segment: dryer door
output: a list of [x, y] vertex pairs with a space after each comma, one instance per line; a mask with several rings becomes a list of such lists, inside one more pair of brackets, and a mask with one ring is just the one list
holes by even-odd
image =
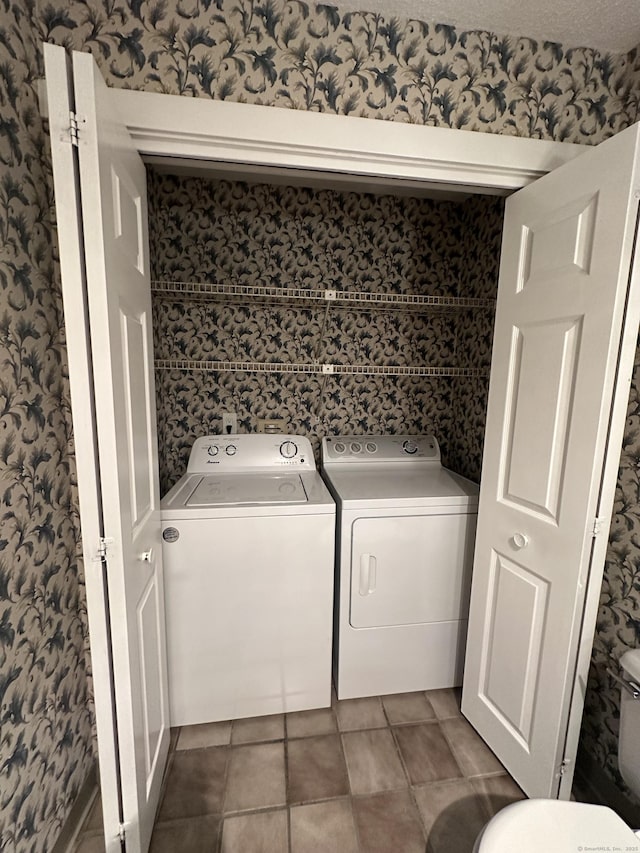
[[476, 514], [440, 514], [436, 512], [428, 515], [364, 518], [356, 519], [352, 529], [350, 624], [355, 628], [394, 626], [467, 619], [471, 568], [476, 521]]

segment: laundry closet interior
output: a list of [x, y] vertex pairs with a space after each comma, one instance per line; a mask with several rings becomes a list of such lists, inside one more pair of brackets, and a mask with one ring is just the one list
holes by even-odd
[[185, 471], [191, 445], [198, 435], [222, 433], [222, 412], [236, 413], [239, 432], [257, 432], [259, 419], [281, 420], [283, 432], [309, 436], [317, 458], [321, 436], [347, 434], [435, 434], [441, 445], [443, 465], [477, 482], [480, 476], [504, 202], [499, 196], [410, 189], [399, 184], [370, 189], [322, 176], [313, 178], [239, 174], [232, 170], [162, 166], [147, 163], [150, 245], [161, 494], [166, 492]]

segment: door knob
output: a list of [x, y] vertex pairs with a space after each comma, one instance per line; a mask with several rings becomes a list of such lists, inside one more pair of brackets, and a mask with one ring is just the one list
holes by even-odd
[[151, 564], [153, 561], [153, 548], [151, 548], [147, 551], [141, 553], [139, 557], [140, 561], [145, 562]]
[[529, 543], [529, 538], [526, 534], [520, 533], [515, 533], [512, 538], [512, 542], [515, 548], [519, 550], [525, 548]]

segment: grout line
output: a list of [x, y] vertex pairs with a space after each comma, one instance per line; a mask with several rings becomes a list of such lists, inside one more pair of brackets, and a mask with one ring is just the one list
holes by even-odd
[[416, 811], [416, 812], [425, 843], [425, 850], [429, 850], [429, 839], [430, 833], [427, 829], [423, 816], [418, 804], [415, 794], [415, 786], [409, 784], [409, 795]]
[[224, 818], [221, 814], [220, 819], [218, 826], [216, 837], [213, 847], [214, 853], [220, 853], [222, 846], [222, 837], [224, 821]]
[[[221, 816], [221, 822], [219, 834], [220, 838], [220, 845], [222, 842], [222, 834], [224, 822], [225, 810], [225, 804], [227, 793], [231, 760], [231, 744], [224, 748], [226, 749], [226, 759], [224, 769], [223, 777], [222, 796], [220, 808]], [[230, 733], [230, 739], [231, 737], [231, 731]]]
[[290, 786], [289, 771], [289, 750], [287, 720], [287, 716], [285, 713], [284, 718], [284, 740], [283, 744], [284, 756], [285, 794], [285, 802], [287, 825], [287, 847], [288, 853], [292, 853], [291, 824]]
[[412, 784], [413, 784], [401, 750], [396, 736], [394, 731], [394, 727], [390, 726], [391, 733], [396, 752], [400, 760], [402, 768], [406, 778], [408, 787], [411, 788]]
[[449, 748], [450, 751], [456, 765], [460, 771], [462, 779], [467, 779], [467, 775], [464, 770], [458, 758], [457, 752], [454, 746], [452, 740], [448, 736], [445, 727], [442, 726], [439, 720], [439, 726], [444, 740]]

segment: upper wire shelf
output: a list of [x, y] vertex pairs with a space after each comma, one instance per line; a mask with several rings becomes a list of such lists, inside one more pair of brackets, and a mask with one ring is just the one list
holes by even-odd
[[198, 372], [238, 372], [261, 373], [294, 373], [326, 375], [412, 376], [451, 377], [479, 377], [488, 376], [489, 368], [463, 368], [446, 366], [442, 367], [389, 365], [312, 363], [258, 362], [175, 359], [157, 359], [154, 363], [156, 370], [186, 370]]
[[152, 292], [158, 296], [177, 297], [184, 298], [231, 297], [263, 302], [276, 300], [289, 303], [308, 304], [323, 303], [327, 305], [371, 307], [382, 309], [422, 309], [427, 310], [486, 309], [495, 307], [495, 300], [483, 298], [382, 293], [351, 290], [321, 289], [201, 282], [185, 282], [161, 280], [152, 280], [151, 285]]

